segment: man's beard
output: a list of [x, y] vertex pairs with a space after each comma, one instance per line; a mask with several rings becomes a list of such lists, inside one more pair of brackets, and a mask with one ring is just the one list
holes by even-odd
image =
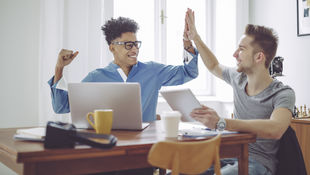
[[237, 66], [237, 72], [242, 73], [240, 72], [244, 72], [244, 68], [241, 66]]

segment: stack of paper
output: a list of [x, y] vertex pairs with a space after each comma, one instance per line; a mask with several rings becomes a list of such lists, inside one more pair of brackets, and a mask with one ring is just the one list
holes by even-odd
[[14, 134], [14, 139], [21, 140], [38, 141], [43, 141], [45, 137], [46, 128], [44, 127], [38, 127], [34, 128], [22, 129], [17, 129], [15, 136]]
[[179, 134], [186, 137], [198, 137], [211, 136], [219, 134], [227, 134], [236, 133], [238, 132], [223, 130], [225, 131], [218, 131], [213, 129], [213, 130], [208, 128], [199, 122], [180, 122], [179, 129]]

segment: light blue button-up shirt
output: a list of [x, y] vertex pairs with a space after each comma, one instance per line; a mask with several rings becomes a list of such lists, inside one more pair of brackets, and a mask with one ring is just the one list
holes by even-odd
[[[198, 52], [199, 51], [195, 50], [196, 54], [191, 54], [187, 52], [184, 54], [185, 58], [184, 60], [190, 60], [187, 62], [184, 61], [184, 65], [177, 66], [167, 65], [162, 64], [154, 62], [145, 62], [147, 63], [139, 62], [133, 66], [127, 77], [122, 71], [119, 66], [112, 62], [106, 67], [97, 69], [89, 73], [81, 82], [139, 82], [141, 89], [141, 96], [142, 110], [143, 122], [148, 122], [156, 120], [156, 111], [158, 96], [159, 89], [163, 86], [167, 86], [180, 85], [185, 83], [197, 77], [198, 75], [198, 67], [197, 62]], [[53, 84], [53, 76], [48, 82], [51, 88], [51, 92], [52, 102], [53, 108], [56, 113], [69, 113], [70, 111], [68, 100], [68, 92], [64, 89], [59, 88], [59, 84], [63, 84], [62, 79], [57, 82], [58, 83]], [[189, 59], [186, 57], [190, 57]]]

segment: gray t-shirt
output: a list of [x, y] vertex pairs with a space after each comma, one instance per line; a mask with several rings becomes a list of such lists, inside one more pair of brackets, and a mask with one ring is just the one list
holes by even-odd
[[[283, 85], [283, 83], [275, 79], [273, 81], [268, 87], [258, 94], [254, 96], [248, 96], [245, 90], [247, 83], [247, 76], [243, 73], [238, 73], [235, 69], [231, 68], [227, 68], [223, 70], [223, 79], [229, 84], [233, 87], [234, 99], [234, 114], [235, 118], [240, 119], [246, 120], [253, 119], [269, 119], [273, 111], [278, 108], [287, 108], [293, 113], [295, 102], [295, 94], [292, 88], [288, 86]], [[276, 158], [276, 154], [278, 150], [279, 146], [278, 140], [270, 139], [257, 138], [256, 143], [249, 143], [249, 156], [255, 160], [259, 162], [269, 169], [274, 175], [278, 161]]]

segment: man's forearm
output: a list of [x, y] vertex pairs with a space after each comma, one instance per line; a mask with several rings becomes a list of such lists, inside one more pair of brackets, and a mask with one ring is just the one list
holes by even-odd
[[53, 84], [54, 84], [62, 78], [63, 74], [63, 67], [57, 67], [56, 65], [55, 70], [55, 74]]
[[279, 139], [282, 135], [284, 133], [280, 132], [279, 124], [275, 121], [273, 121], [266, 119], [244, 120], [232, 119], [225, 119], [226, 121], [226, 130], [236, 131], [243, 132], [249, 132], [257, 134], [257, 137], [265, 138], [270, 139]]
[[198, 50], [205, 65], [208, 69], [209, 71], [213, 73], [215, 66], [217, 66], [219, 63], [215, 56], [214, 55], [211, 51], [204, 43], [201, 39], [200, 36], [197, 35], [194, 39], [194, 42]]

